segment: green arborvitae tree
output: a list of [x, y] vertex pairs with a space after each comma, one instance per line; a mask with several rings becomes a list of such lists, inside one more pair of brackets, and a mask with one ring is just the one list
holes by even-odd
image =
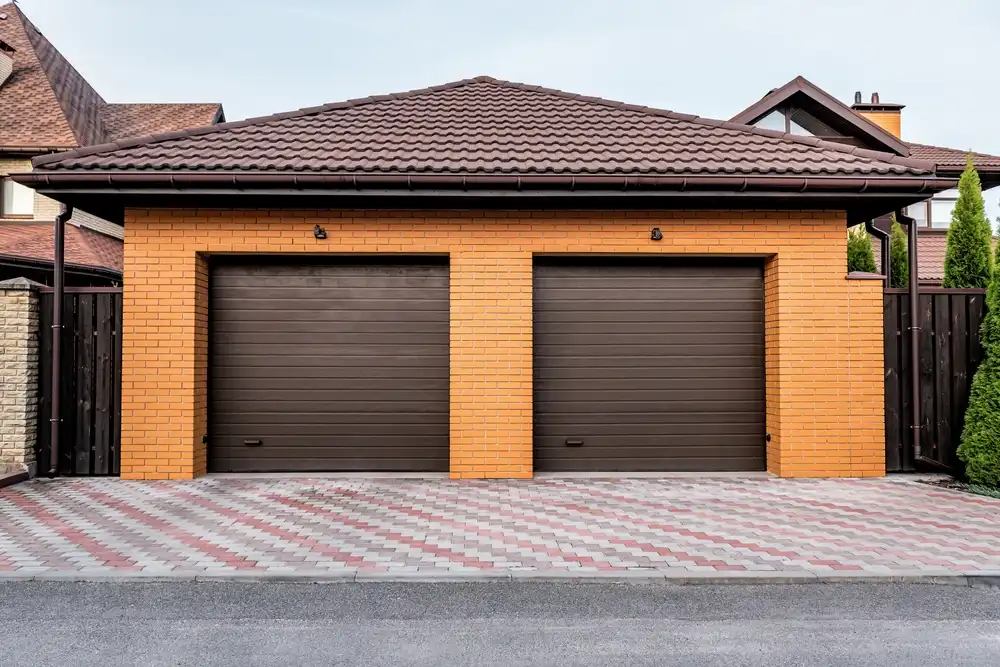
[[959, 196], [952, 214], [952, 222], [948, 232], [943, 286], [947, 288], [985, 288], [990, 283], [993, 262], [991, 245], [992, 233], [991, 227], [985, 215], [985, 209], [980, 178], [975, 170], [970, 155], [966, 168], [959, 181]]
[[[987, 312], [981, 328], [981, 339], [984, 350], [984, 357], [974, 377], [960, 445], [958, 449], [958, 456], [966, 465], [966, 474], [970, 482], [1000, 488], [1000, 268], [994, 272], [986, 297]], [[1000, 245], [998, 245], [996, 263], [1000, 266]]]
[[890, 250], [891, 287], [898, 288], [908, 288], [909, 280], [908, 249], [907, 235], [894, 216], [891, 227]]
[[864, 272], [873, 273], [877, 272], [870, 236], [862, 224], [848, 230], [847, 265], [848, 272]]

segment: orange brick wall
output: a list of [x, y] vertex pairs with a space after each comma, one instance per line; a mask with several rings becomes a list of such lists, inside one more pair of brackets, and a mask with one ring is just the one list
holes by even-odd
[[[207, 256], [216, 253], [435, 253], [451, 257], [451, 471], [453, 477], [530, 477], [532, 473], [532, 263], [535, 253], [621, 253], [760, 256], [765, 259], [765, 302], [769, 470], [782, 476], [883, 475], [882, 395], [873, 382], [882, 375], [881, 300], [873, 297], [879, 285], [845, 281], [845, 219], [837, 212], [482, 212], [368, 211], [310, 212], [181, 210], [129, 210], [126, 217], [123, 389], [122, 476], [134, 479], [189, 478], [206, 472], [206, 449], [201, 440], [207, 430]], [[873, 343], [877, 329], [878, 343], [862, 355], [851, 352], [860, 339]], [[327, 240], [315, 240], [311, 230], [316, 223], [327, 229]], [[650, 241], [650, 228], [661, 227], [663, 241]]]

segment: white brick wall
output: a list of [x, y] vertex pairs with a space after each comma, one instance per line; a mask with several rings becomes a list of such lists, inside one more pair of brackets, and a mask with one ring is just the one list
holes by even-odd
[[38, 343], [39, 310], [37, 293], [26, 285], [18, 287], [3, 287], [0, 283], [0, 468], [22, 465], [34, 475], [36, 471], [35, 451], [37, 428], [39, 354]]

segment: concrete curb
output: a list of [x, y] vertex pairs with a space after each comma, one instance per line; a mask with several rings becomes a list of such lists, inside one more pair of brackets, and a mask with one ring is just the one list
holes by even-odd
[[0, 573], [0, 583], [13, 582], [148, 583], [207, 582], [222, 583], [432, 583], [509, 583], [626, 584], [655, 584], [671, 586], [702, 585], [791, 585], [814, 584], [918, 584], [1000, 589], [1000, 572], [955, 573], [951, 572], [902, 572], [879, 574], [860, 572], [815, 573], [807, 572], [755, 571], [723, 572], [675, 572], [632, 570], [617, 572], [520, 571], [472, 572], [360, 572], [350, 568], [338, 571], [305, 573], [261, 572], [182, 573], [156, 572], [62, 572], [40, 573]]

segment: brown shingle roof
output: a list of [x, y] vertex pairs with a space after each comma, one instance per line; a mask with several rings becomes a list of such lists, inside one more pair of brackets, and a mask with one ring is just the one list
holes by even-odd
[[0, 12], [8, 17], [0, 22], [0, 40], [7, 42], [15, 49], [13, 72], [0, 89], [0, 149], [65, 149], [101, 143], [153, 132], [165, 132], [211, 124], [221, 117], [221, 106], [217, 104], [167, 104], [109, 105], [14, 4], [3, 4]]
[[947, 230], [929, 230], [918, 233], [918, 251], [919, 277], [920, 281], [931, 281], [940, 283], [944, 277], [944, 262], [947, 245]]
[[105, 141], [116, 141], [126, 138], [212, 125], [222, 119], [222, 106], [216, 103], [171, 103], [159, 104], [136, 103], [132, 104], [106, 104], [102, 109], [102, 119], [106, 135]]
[[[65, 230], [65, 261], [69, 264], [82, 266], [104, 268], [121, 272], [123, 267], [123, 241], [85, 228], [67, 224]], [[0, 255], [48, 262], [52, 262], [54, 256], [52, 226], [45, 224], [22, 224], [0, 223]]]
[[554, 90], [481, 77], [420, 90], [348, 101], [278, 115], [82, 149], [34, 160], [38, 171], [66, 170], [325, 173], [330, 174], [576, 175], [640, 175], [891, 176], [933, 173], [933, 164], [883, 153], [666, 111], [566, 93]]
[[0, 12], [8, 16], [0, 22], [0, 38], [15, 48], [13, 72], [0, 89], [0, 147], [73, 147], [100, 140], [102, 136], [98, 109], [103, 100], [14, 4], [0, 5]]

